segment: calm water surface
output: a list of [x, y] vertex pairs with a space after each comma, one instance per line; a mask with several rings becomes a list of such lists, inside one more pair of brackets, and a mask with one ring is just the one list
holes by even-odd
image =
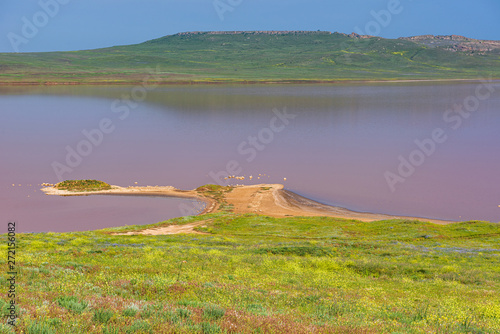
[[[476, 219], [500, 222], [500, 84], [496, 83], [490, 97], [480, 103], [478, 108], [455, 129], [456, 121], [444, 120], [445, 111], [475, 95], [478, 83], [430, 84], [244, 86], [162, 86], [145, 93], [128, 86], [79, 87], [0, 88], [0, 149], [2, 162], [0, 172], [0, 209], [2, 221], [17, 220], [20, 231], [62, 231], [85, 230], [114, 226], [151, 223], [182, 215], [187, 207], [199, 208], [199, 203], [179, 199], [99, 196], [63, 198], [43, 195], [39, 190], [41, 182], [57, 183], [59, 176], [65, 179], [95, 178], [119, 185], [172, 185], [186, 190], [215, 181], [212, 175], [224, 175], [228, 166], [240, 170], [240, 175], [254, 175], [254, 180], [239, 183], [284, 183], [287, 189], [328, 204], [340, 205], [354, 210], [455, 220]], [[411, 155], [419, 165], [391, 188], [386, 179], [387, 171], [397, 175], [401, 157], [408, 161]], [[446, 139], [422, 159], [415, 142], [429, 139], [435, 129], [441, 129]], [[108, 131], [100, 138], [94, 130], [100, 126]], [[84, 153], [67, 161], [68, 151]], [[94, 134], [92, 144], [84, 134], [83, 130]]]

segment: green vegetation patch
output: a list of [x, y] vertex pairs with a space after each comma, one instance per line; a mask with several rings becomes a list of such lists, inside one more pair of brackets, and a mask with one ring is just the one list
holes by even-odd
[[213, 199], [219, 203], [219, 209], [225, 212], [231, 212], [233, 209], [233, 205], [228, 204], [225, 199], [225, 193], [231, 192], [234, 188], [230, 186], [223, 186], [211, 184], [207, 184], [196, 189], [197, 192], [205, 196]]
[[94, 191], [105, 190], [112, 189], [110, 185], [104, 182], [96, 180], [66, 180], [55, 185], [56, 188], [61, 190], [78, 191]]
[[203, 310], [203, 316], [207, 319], [218, 320], [222, 318], [225, 314], [225, 310], [222, 308], [216, 305], [207, 305]]
[[328, 256], [332, 255], [332, 250], [323, 247], [313, 246], [282, 246], [280, 247], [266, 247], [260, 248], [255, 251], [258, 254], [265, 254], [284, 255], [307, 256], [317, 256], [319, 257], [324, 256]]
[[111, 310], [101, 309], [96, 309], [98, 310], [94, 310], [94, 316], [93, 318], [94, 322], [106, 324], [110, 321], [114, 314]]
[[210, 184], [206, 184], [208, 185], [201, 186], [196, 189], [197, 191], [204, 192], [210, 191], [213, 192], [221, 191], [225, 187], [218, 185]]
[[56, 332], [52, 327], [45, 323], [41, 322], [35, 322], [28, 326], [27, 333], [30, 334], [56, 334]]
[[64, 296], [57, 299], [58, 305], [76, 314], [80, 314], [86, 309], [88, 305], [87, 303], [83, 301], [79, 301], [77, 297], [73, 296]]

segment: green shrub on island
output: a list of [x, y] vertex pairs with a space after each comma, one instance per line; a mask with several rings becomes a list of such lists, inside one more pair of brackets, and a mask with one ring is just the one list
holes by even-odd
[[196, 190], [200, 192], [215, 192], [220, 191], [226, 188], [228, 188], [218, 185], [210, 184], [206, 184], [206, 185], [198, 187]]
[[96, 180], [66, 180], [55, 185], [56, 188], [60, 190], [79, 191], [94, 191], [105, 190], [112, 189], [110, 185], [104, 182]]

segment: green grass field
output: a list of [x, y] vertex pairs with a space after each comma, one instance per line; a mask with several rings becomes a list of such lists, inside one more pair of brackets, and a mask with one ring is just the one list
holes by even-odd
[[193, 83], [216, 82], [307, 82], [357, 80], [460, 79], [486, 77], [500, 78], [500, 55], [498, 50], [482, 54], [470, 54], [429, 47], [409, 41], [377, 38], [359, 39], [336, 33], [311, 32], [304, 34], [293, 33], [278, 35], [247, 33], [228, 35], [220, 35], [205, 33], [168, 36], [136, 45], [120, 46], [94, 50], [66, 52], [30, 53], [19, 54], [7, 53], [0, 54], [0, 84], [19, 83], [48, 84], [67, 83], [95, 83], [102, 84], [125, 83], [138, 83], [147, 80], [162, 82], [188, 82]]
[[[19, 333], [336, 333], [500, 333], [500, 231], [497, 223], [467, 222], [443, 226], [411, 221], [384, 221], [371, 223], [322, 217], [307, 218], [295, 217], [280, 219], [254, 215], [237, 215], [226, 212], [202, 216], [179, 218], [153, 225], [184, 224], [207, 219], [207, 226], [198, 229], [206, 234], [151, 236], [119, 236], [110, 232], [139, 230], [145, 226], [123, 227], [90, 232], [18, 234], [16, 256]], [[3, 292], [0, 309], [6, 315], [8, 299]], [[0, 279], [5, 290], [8, 285], [6, 269]], [[0, 244], [6, 254], [7, 237], [3, 234]], [[8, 326], [2, 326], [0, 333], [9, 333]]]

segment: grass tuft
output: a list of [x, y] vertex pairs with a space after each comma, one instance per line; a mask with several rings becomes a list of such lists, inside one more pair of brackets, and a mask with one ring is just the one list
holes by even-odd
[[35, 322], [30, 325], [29, 325], [27, 330], [27, 334], [56, 334], [56, 331], [49, 326], [48, 324], [41, 322]]
[[203, 308], [203, 314], [204, 318], [211, 320], [218, 320], [222, 318], [225, 314], [225, 310], [222, 308], [216, 305], [209, 305]]
[[94, 322], [105, 324], [106, 324], [110, 321], [114, 314], [113, 311], [108, 310], [104, 309], [97, 309], [99, 310], [94, 310], [94, 316], [93, 318]]
[[60, 306], [76, 314], [80, 314], [86, 309], [88, 305], [86, 302], [82, 301], [80, 302], [77, 297], [71, 296], [65, 296], [57, 298], [57, 301]]

